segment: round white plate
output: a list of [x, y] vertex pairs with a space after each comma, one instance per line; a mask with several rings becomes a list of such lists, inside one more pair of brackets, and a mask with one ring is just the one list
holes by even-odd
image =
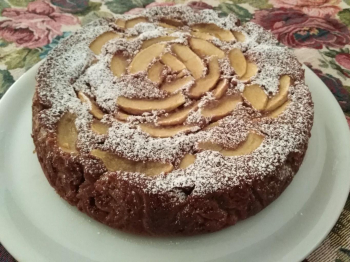
[[340, 107], [328, 89], [316, 75], [306, 68], [306, 82], [310, 87], [315, 105], [315, 120], [308, 150], [304, 162], [292, 183], [278, 199], [257, 215], [219, 232], [200, 236], [176, 238], [152, 238], [130, 235], [112, 229], [93, 221], [60, 198], [49, 185], [42, 171], [36, 156], [33, 152], [34, 146], [31, 137], [31, 104], [35, 83], [36, 65], [15, 83], [0, 102], [0, 240], [13, 256], [22, 262], [29, 261], [87, 262], [96, 261], [167, 261], [257, 261], [261, 262], [282, 261], [300, 261], [310, 253], [325, 238], [338, 218], [349, 192], [350, 182], [350, 141], [349, 130]]

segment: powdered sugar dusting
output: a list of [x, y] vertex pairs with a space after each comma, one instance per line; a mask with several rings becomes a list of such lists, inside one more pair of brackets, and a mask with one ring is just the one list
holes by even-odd
[[[304, 82], [304, 73], [299, 62], [287, 48], [276, 46], [277, 42], [272, 35], [256, 24], [250, 23], [240, 26], [236, 17], [232, 15], [222, 19], [212, 10], [195, 11], [185, 6], [168, 7], [148, 9], [139, 15], [117, 16], [121, 19], [132, 19], [138, 17], [146, 17], [151, 23], [140, 23], [132, 28], [125, 30], [115, 26], [112, 20], [96, 20], [61, 42], [50, 54], [39, 70], [37, 77], [40, 101], [46, 107], [40, 113], [41, 124], [51, 132], [55, 132], [57, 122], [64, 112], [70, 111], [77, 116], [76, 126], [79, 133], [77, 145], [81, 153], [88, 154], [93, 148], [109, 151], [129, 159], [140, 161], [156, 161], [171, 163], [176, 166], [185, 154], [196, 154], [196, 161], [186, 169], [176, 169], [172, 172], [154, 177], [148, 177], [142, 174], [118, 173], [120, 177], [138, 184], [142, 181], [144, 190], [151, 193], [164, 192], [177, 192], [176, 188], [187, 187], [194, 188], [192, 195], [202, 195], [236, 185], [244, 180], [247, 184], [252, 177], [262, 177], [271, 173], [280, 167], [282, 176], [292, 175], [293, 171], [288, 165], [283, 166], [288, 156], [292, 153], [302, 151], [308, 140], [313, 118], [313, 108], [310, 94]], [[247, 59], [259, 67], [259, 73], [248, 82], [242, 82], [236, 75], [227, 58], [220, 59], [221, 79], [227, 78], [230, 82], [229, 93], [243, 92], [245, 86], [254, 83], [261, 85], [270, 97], [278, 92], [279, 79], [281, 75], [290, 75], [294, 82], [289, 91], [290, 104], [282, 115], [276, 119], [264, 117], [244, 103], [238, 104], [233, 112], [219, 121], [218, 125], [207, 130], [198, 128], [208, 125], [212, 120], [201, 115], [202, 108], [214, 98], [210, 92], [204, 95], [199, 102], [198, 107], [190, 112], [185, 124], [193, 126], [191, 131], [168, 138], [154, 138], [142, 131], [138, 125], [142, 123], [156, 123], [164, 111], [156, 111], [136, 116], [130, 116], [126, 122], [115, 121], [114, 115], [120, 110], [116, 104], [118, 96], [141, 99], [162, 99], [170, 96], [156, 84], [149, 80], [145, 71], [134, 74], [127, 73], [121, 77], [115, 77], [110, 69], [111, 58], [117, 53], [127, 57], [129, 62], [138, 53], [145, 40], [163, 36], [172, 36], [178, 38], [167, 42], [164, 52], [171, 52], [170, 46], [174, 43], [187, 44], [191, 24], [213, 23], [224, 29], [242, 32], [247, 39], [242, 43], [236, 41], [224, 42], [216, 38], [210, 41], [227, 53], [232, 48], [240, 48]], [[235, 148], [246, 139], [248, 132], [254, 132], [264, 136], [264, 140], [260, 147], [246, 156], [226, 157], [218, 152], [208, 150], [202, 151], [198, 148], [198, 142], [209, 141], [231, 148]], [[76, 94], [79, 90], [92, 98], [105, 114], [101, 121], [110, 125], [107, 135], [99, 135], [90, 130], [93, 117], [90, 112], [91, 104], [81, 103]], [[112, 39], [102, 46], [101, 55], [95, 56], [89, 48], [90, 43], [98, 36], [107, 31], [116, 31], [122, 37]], [[172, 18], [187, 22], [179, 31], [170, 31], [155, 24], [163, 17]], [[186, 106], [194, 102], [187, 96], [193, 81], [177, 91], [186, 95]], [[183, 199], [182, 192], [175, 194], [179, 200]], [[99, 179], [106, 179], [110, 173], [107, 173]], [[171, 76], [167, 80], [175, 78]]]

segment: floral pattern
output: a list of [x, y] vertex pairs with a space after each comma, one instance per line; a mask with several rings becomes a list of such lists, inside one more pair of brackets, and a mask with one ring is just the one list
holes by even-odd
[[262, 10], [257, 11], [253, 20], [252, 21], [259, 24], [266, 29], [271, 30], [278, 40], [284, 44], [291, 47], [296, 48], [309, 47], [307, 48], [321, 49], [325, 46], [340, 48], [350, 43], [350, 36], [348, 27], [335, 19], [327, 17], [314, 17], [306, 14], [299, 10], [282, 8]]
[[[14, 82], [27, 70], [46, 56], [60, 41], [82, 26], [96, 19], [103, 17], [113, 17], [113, 14], [139, 14], [142, 10], [156, 6], [168, 6], [181, 3], [187, 5], [196, 10], [213, 9], [223, 16], [233, 13], [244, 23], [252, 21], [271, 31], [277, 37], [280, 42], [293, 50], [301, 62], [305, 63], [326, 85], [338, 101], [350, 127], [350, 0], [204, 0], [200, 1], [182, 0], [66, 0], [0, 0], [0, 99]], [[308, 262], [327, 261], [341, 262], [350, 261], [350, 197], [338, 222], [322, 245], [304, 261]], [[0, 261], [15, 261], [6, 251], [0, 244]]]
[[341, 9], [338, 5], [340, 4], [341, 0], [271, 0], [270, 2], [272, 3], [274, 7], [278, 7], [291, 8], [295, 10], [299, 10], [308, 15], [318, 17], [333, 16], [337, 14]]
[[3, 9], [2, 14], [3, 17], [10, 18], [0, 22], [0, 37], [9, 42], [14, 42], [17, 46], [31, 48], [41, 47], [49, 43], [57, 36], [62, 34], [61, 27], [64, 25], [74, 25], [79, 23], [79, 19], [71, 15], [65, 14], [58, 12], [56, 8], [47, 2], [39, 1], [28, 3], [27, 9], [19, 8], [7, 8]]

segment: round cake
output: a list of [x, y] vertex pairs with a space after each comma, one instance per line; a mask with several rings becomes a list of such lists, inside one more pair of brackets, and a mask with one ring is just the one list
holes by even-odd
[[33, 102], [33, 138], [39, 162], [50, 184], [61, 197], [91, 217], [109, 226], [129, 232], [152, 235], [189, 235], [217, 231], [255, 214], [275, 200], [290, 183], [301, 165], [307, 148], [313, 121], [313, 104], [309, 90], [304, 81], [304, 71], [294, 55], [285, 47], [279, 45], [271, 33], [253, 23], [242, 24], [233, 14], [221, 19], [213, 10], [197, 11], [181, 6], [151, 8], [138, 15], [120, 15], [113, 19], [102, 19], [94, 21], [60, 42], [40, 67], [36, 77], [37, 84]]

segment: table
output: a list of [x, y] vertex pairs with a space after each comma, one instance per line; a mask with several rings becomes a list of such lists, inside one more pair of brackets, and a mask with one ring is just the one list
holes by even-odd
[[[91, 1], [87, 0], [72, 1], [68, 0], [35, 1], [31, 0], [0, 0], [0, 99], [15, 81], [27, 70], [46, 56], [50, 50], [56, 46], [60, 40], [66, 37], [82, 26], [96, 19], [103, 17], [111, 17], [115, 14], [127, 13], [136, 14], [146, 8], [178, 4], [184, 4], [196, 9], [215, 9], [222, 17], [232, 12], [243, 22], [252, 21], [271, 31], [281, 43], [292, 49], [300, 61], [305, 64], [319, 76], [332, 92], [338, 101], [350, 126], [350, 4], [350, 0], [210, 0], [204, 1], [172, 0], [113, 0], [107, 1], [95, 0]], [[339, 219], [339, 220], [323, 243], [304, 262], [311, 262], [327, 261], [342, 262], [350, 261], [350, 196]], [[0, 243], [0, 262], [9, 262], [15, 261]]]

